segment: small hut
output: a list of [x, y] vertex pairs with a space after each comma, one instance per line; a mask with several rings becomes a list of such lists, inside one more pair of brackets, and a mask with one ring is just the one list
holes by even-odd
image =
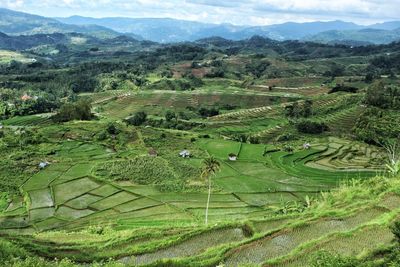
[[186, 150], [181, 151], [179, 154], [180, 157], [185, 158], [189, 158], [191, 155], [189, 151], [185, 149]]
[[32, 99], [32, 97], [27, 94], [24, 94], [21, 98], [22, 101], [27, 101]]
[[306, 143], [304, 144], [303, 145], [303, 149], [307, 150], [311, 149], [311, 144], [310, 143]]
[[228, 159], [231, 161], [237, 161], [238, 156], [236, 154], [232, 153], [231, 152], [228, 156]]
[[42, 169], [46, 168], [50, 163], [46, 161], [44, 162], [40, 162], [39, 164], [39, 168]]

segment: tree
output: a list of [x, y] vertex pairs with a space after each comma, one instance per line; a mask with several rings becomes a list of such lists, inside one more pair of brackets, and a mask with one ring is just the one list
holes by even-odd
[[146, 120], [147, 118], [147, 114], [145, 112], [141, 111], [136, 113], [135, 114], [135, 115], [131, 117], [126, 120], [127, 123], [135, 126], [139, 126], [143, 124]]
[[91, 102], [89, 99], [80, 99], [75, 105], [76, 112], [77, 114], [77, 118], [75, 119], [84, 120], [89, 120], [92, 118], [91, 107], [92, 109]]
[[120, 133], [120, 129], [118, 129], [118, 127], [113, 123], [109, 123], [107, 126], [107, 127], [106, 131], [110, 134], [112, 135], [116, 135]]
[[65, 103], [65, 104], [61, 106], [60, 110], [58, 112], [52, 119], [57, 122], [65, 122], [75, 120], [90, 120], [94, 117], [93, 116], [91, 112], [91, 104], [90, 100], [86, 99], [82, 99], [75, 103]]
[[220, 168], [220, 164], [215, 158], [211, 157], [208, 158], [203, 161], [204, 166], [203, 169], [201, 176], [204, 178], [208, 178], [208, 195], [206, 208], [205, 217], [205, 223], [207, 226], [208, 222], [208, 213], [209, 205], [211, 194], [211, 176], [213, 176]]

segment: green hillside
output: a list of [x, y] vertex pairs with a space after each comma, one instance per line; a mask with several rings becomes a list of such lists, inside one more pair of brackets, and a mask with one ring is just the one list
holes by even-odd
[[291, 41], [279, 42], [256, 36], [245, 41], [230, 41], [219, 38], [211, 38], [192, 43], [160, 44], [120, 37], [106, 40], [76, 33], [56, 34], [61, 39], [54, 43], [39, 43], [41, 35], [10, 37], [29, 47], [0, 52], [0, 266], [249, 266], [399, 266], [399, 225], [400, 185], [399, 181], [400, 91], [399, 43], [364, 47], [355, 47]]

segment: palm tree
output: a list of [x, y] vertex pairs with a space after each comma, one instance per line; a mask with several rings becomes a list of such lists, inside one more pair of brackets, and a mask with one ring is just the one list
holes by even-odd
[[211, 176], [215, 174], [220, 168], [220, 164], [215, 158], [211, 157], [206, 159], [203, 162], [204, 165], [203, 170], [201, 176], [204, 178], [208, 178], [208, 196], [206, 208], [205, 219], [205, 223], [207, 226], [208, 222], [208, 213], [209, 205], [211, 194]]

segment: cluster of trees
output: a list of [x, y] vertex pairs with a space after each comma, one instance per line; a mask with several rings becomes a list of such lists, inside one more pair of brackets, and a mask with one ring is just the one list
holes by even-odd
[[48, 97], [44, 96], [45, 97], [39, 97], [36, 99], [31, 99], [23, 101], [24, 100], [17, 99], [13, 101], [8, 102], [0, 100], [0, 118], [5, 119], [16, 116], [22, 116], [35, 114], [52, 112], [54, 110], [60, 107], [60, 102], [56, 99], [52, 99]]
[[358, 88], [350, 86], [349, 86], [342, 84], [338, 84], [329, 91], [329, 95], [330, 94], [338, 92], [344, 92], [353, 93], [357, 93], [358, 89]]
[[266, 61], [253, 61], [250, 63], [246, 64], [245, 69], [246, 72], [250, 74], [256, 78], [259, 78], [263, 76], [267, 69], [271, 64], [270, 62]]
[[210, 78], [224, 78], [225, 76], [225, 69], [222, 67], [215, 67], [211, 69], [211, 71], [206, 74], [205, 77]]
[[368, 143], [377, 143], [377, 141], [381, 141], [388, 138], [398, 138], [400, 135], [400, 114], [397, 112], [392, 112], [382, 109], [375, 107], [370, 107], [360, 116], [355, 125], [354, 130], [358, 138]]
[[328, 130], [329, 130], [329, 128], [325, 123], [312, 121], [308, 120], [304, 120], [297, 122], [295, 125], [297, 129], [300, 133], [311, 134], [320, 134]]
[[400, 87], [395, 86], [393, 85], [387, 86], [381, 81], [376, 81], [368, 88], [365, 99], [366, 104], [376, 107], [384, 109], [400, 109]]
[[295, 102], [292, 104], [285, 107], [285, 115], [290, 118], [299, 118], [304, 117], [302, 118], [307, 118], [313, 115], [313, 101], [311, 100], [306, 100], [304, 103], [300, 104], [298, 103], [300, 102]]
[[370, 83], [374, 81], [375, 80], [380, 79], [381, 75], [388, 75], [392, 78], [396, 77], [395, 76], [395, 73], [399, 73], [400, 71], [400, 54], [396, 54], [392, 55], [389, 52], [388, 55], [384, 56], [380, 56], [373, 58], [367, 68], [367, 73], [365, 77], [365, 81]]
[[215, 116], [219, 115], [219, 110], [215, 107], [208, 108], [206, 107], [200, 107], [198, 110], [199, 115], [203, 118], [206, 118]]
[[91, 111], [91, 104], [90, 100], [86, 99], [81, 99], [74, 103], [67, 103], [63, 104], [57, 113], [57, 114], [52, 117], [53, 121], [58, 122], [65, 122], [75, 120], [90, 120], [94, 117]]
[[141, 111], [137, 112], [132, 116], [126, 119], [125, 118], [125, 122], [129, 125], [139, 126], [145, 123], [147, 119], [147, 115], [144, 111]]
[[386, 85], [381, 81], [376, 81], [370, 85], [367, 90], [364, 101], [367, 107], [363, 113], [358, 119], [354, 128], [354, 132], [359, 139], [369, 143], [380, 145], [384, 140], [392, 138], [398, 138], [400, 135], [400, 114], [396, 111], [400, 110], [400, 87], [393, 85]]
[[168, 110], [165, 114], [165, 119], [158, 119], [148, 118], [147, 114], [143, 111], [137, 112], [132, 116], [124, 120], [129, 125], [137, 126], [146, 125], [159, 128], [173, 129], [182, 130], [189, 130], [195, 127], [203, 125], [202, 124], [193, 122], [186, 121], [187, 118], [184, 112], [175, 113], [174, 111]]
[[336, 77], [343, 76], [345, 72], [345, 67], [342, 65], [335, 63], [331, 65], [329, 70], [324, 73], [324, 76], [329, 77], [333, 78], [332, 79]]
[[197, 88], [202, 86], [204, 84], [202, 80], [198, 78], [191, 74], [186, 74], [183, 79], [176, 80], [166, 79], [162, 79], [159, 81], [154, 83], [147, 86], [148, 89], [155, 90], [163, 90], [182, 91], [193, 90]]

